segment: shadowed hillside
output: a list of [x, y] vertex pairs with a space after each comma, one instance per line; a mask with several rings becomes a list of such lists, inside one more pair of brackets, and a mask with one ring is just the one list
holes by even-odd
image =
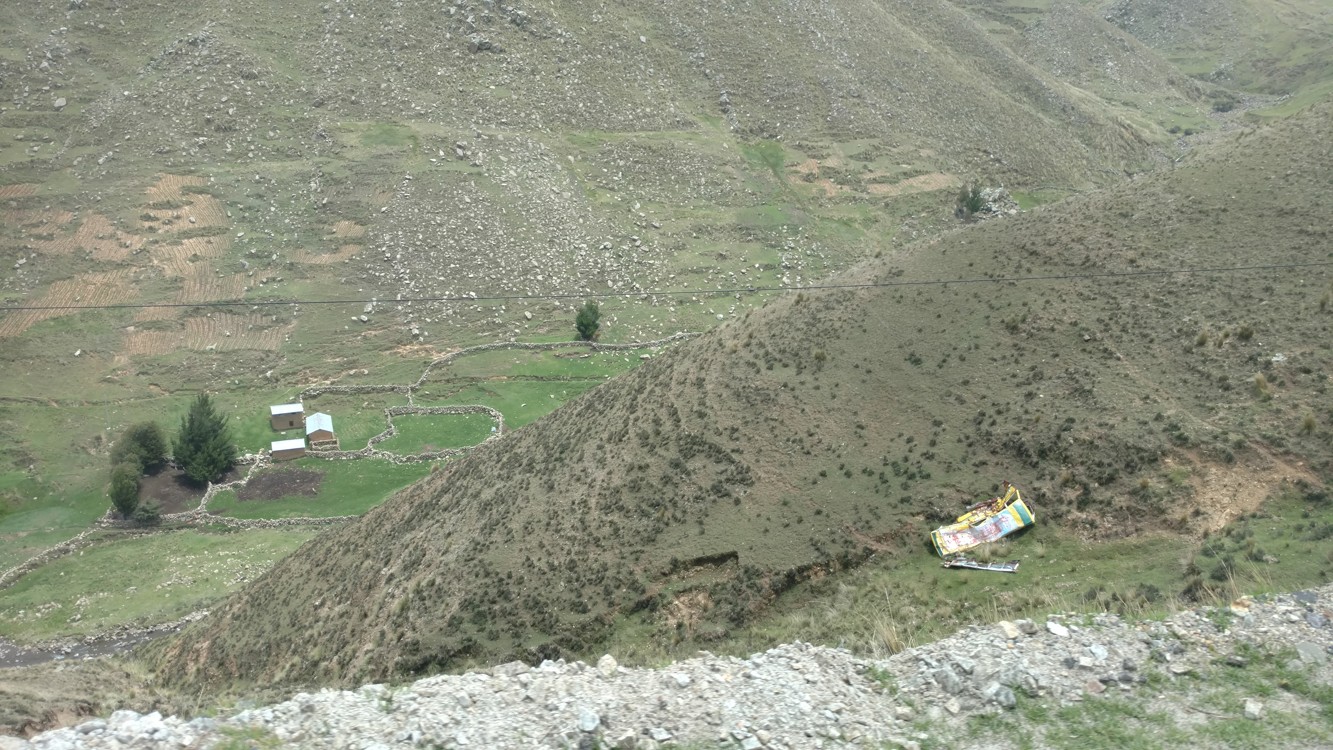
[[[688, 614], [721, 629], [745, 623], [794, 581], [859, 563], [868, 553], [924, 555], [924, 531], [1007, 478], [1021, 482], [1043, 521], [1092, 540], [1163, 528], [1183, 536], [1204, 532], [1256, 507], [1268, 490], [1287, 480], [1316, 484], [1333, 479], [1333, 418], [1327, 393], [1333, 362], [1333, 276], [1327, 267], [1220, 274], [1133, 275], [1154, 270], [1332, 261], [1326, 219], [1333, 154], [1332, 112], [1326, 107], [1194, 153], [1176, 169], [1003, 221], [988, 222], [861, 266], [838, 281], [883, 283], [873, 289], [792, 292], [641, 367], [397, 495], [359, 522], [317, 538], [154, 655], [160, 671], [177, 683], [316, 681], [348, 685], [450, 667], [465, 659], [530, 658], [589, 647], [621, 613], [643, 608], [665, 623]], [[1246, 493], [1160, 481], [1164, 463], [1214, 467], [1248, 482]], [[920, 285], [913, 282], [956, 277], [988, 282]]]

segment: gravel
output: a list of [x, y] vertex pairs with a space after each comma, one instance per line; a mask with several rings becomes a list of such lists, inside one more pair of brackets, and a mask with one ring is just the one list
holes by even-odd
[[[579, 748], [584, 747], [657, 748], [684, 742], [742, 748], [917, 747], [956, 726], [958, 716], [1013, 712], [1020, 696], [1064, 706], [1114, 695], [1150, 702], [1149, 673], [1189, 691], [1195, 676], [1214, 670], [1246, 669], [1249, 661], [1235, 651], [1243, 646], [1290, 657], [1287, 668], [1307, 671], [1318, 682], [1331, 682], [1333, 585], [1288, 595], [1239, 599], [1228, 607], [1187, 610], [1162, 621], [1130, 622], [1113, 614], [1054, 614], [1042, 625], [1026, 620], [971, 627], [940, 641], [902, 652], [884, 661], [865, 660], [847, 651], [795, 642], [741, 659], [707, 653], [657, 669], [626, 668], [608, 654], [594, 664], [548, 660], [535, 667], [516, 661], [484, 671], [430, 677], [404, 686], [366, 685], [357, 690], [300, 693], [285, 702], [220, 718], [187, 718], [121, 710], [108, 717], [38, 735], [28, 743], [6, 738], [6, 750], [216, 747], [240, 737], [263, 737], [275, 746], [321, 748]], [[1264, 722], [1276, 697], [1244, 696], [1236, 715]]]

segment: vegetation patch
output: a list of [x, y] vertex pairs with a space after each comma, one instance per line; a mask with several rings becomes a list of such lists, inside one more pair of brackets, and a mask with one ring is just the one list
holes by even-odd
[[19, 579], [0, 599], [0, 637], [25, 643], [104, 632], [125, 625], [146, 625], [173, 620], [206, 606], [258, 576], [314, 535], [313, 530], [264, 530], [217, 533], [198, 531], [163, 532], [140, 538], [120, 539], [113, 534], [104, 535], [99, 542], [75, 555], [58, 559]]
[[[376, 506], [395, 491], [416, 481], [432, 471], [429, 463], [398, 465], [379, 460], [331, 461], [307, 457], [268, 471], [293, 472], [302, 477], [301, 483], [290, 484], [281, 479], [261, 502], [239, 500], [234, 491], [221, 492], [208, 504], [210, 512], [237, 518], [259, 519], [268, 518], [332, 517], [362, 514]], [[308, 489], [315, 480], [308, 475], [320, 474], [317, 494], [309, 494]], [[251, 478], [265, 486], [264, 471]]]
[[377, 449], [403, 455], [435, 452], [450, 449], [471, 447], [494, 435], [497, 428], [494, 420], [486, 414], [448, 414], [444, 415], [396, 415], [393, 420], [396, 436], [376, 445]]

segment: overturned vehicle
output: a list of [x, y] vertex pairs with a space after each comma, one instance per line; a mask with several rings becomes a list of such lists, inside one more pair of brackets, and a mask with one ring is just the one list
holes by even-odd
[[1033, 514], [1022, 498], [1018, 488], [1005, 481], [1004, 485], [1005, 491], [1004, 495], [974, 505], [954, 523], [938, 528], [931, 533], [931, 539], [936, 552], [942, 557], [949, 558], [986, 543], [993, 542], [1014, 532], [1032, 525], [1035, 520]]

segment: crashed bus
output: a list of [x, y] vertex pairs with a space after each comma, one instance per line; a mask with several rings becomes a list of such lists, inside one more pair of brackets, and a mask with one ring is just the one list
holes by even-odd
[[941, 557], [948, 558], [986, 543], [993, 542], [1034, 523], [1034, 516], [1022, 498], [1018, 488], [1005, 481], [1006, 492], [1002, 496], [974, 505], [954, 523], [939, 528], [930, 533], [934, 548]]

